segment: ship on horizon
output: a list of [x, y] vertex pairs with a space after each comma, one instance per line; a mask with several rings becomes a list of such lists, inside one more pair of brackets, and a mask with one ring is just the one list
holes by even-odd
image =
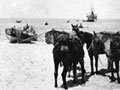
[[87, 19], [88, 20], [82, 20], [88, 22], [93, 22], [97, 21], [97, 16], [94, 12], [94, 10], [91, 6], [91, 12], [86, 15]]

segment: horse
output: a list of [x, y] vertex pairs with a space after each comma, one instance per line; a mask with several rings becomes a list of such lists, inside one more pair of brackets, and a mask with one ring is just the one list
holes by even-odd
[[[46, 40], [46, 43], [51, 44], [49, 43], [53, 43], [54, 45], [53, 51], [54, 65], [55, 70], [54, 75], [55, 83], [55, 87], [59, 86], [57, 84], [58, 70], [58, 66], [61, 61], [63, 64], [64, 69], [63, 67], [63, 69], [62, 76], [64, 88], [67, 89], [68, 87], [67, 88], [66, 78], [66, 74], [68, 70], [71, 65], [73, 66], [73, 73], [74, 77], [73, 81], [75, 84], [76, 80], [76, 66], [78, 62], [80, 62], [82, 70], [82, 81], [84, 84], [84, 74], [85, 76], [84, 62], [83, 58], [84, 56], [84, 52], [81, 41], [80, 40], [80, 39], [75, 37], [71, 38], [70, 39], [69, 34], [60, 34], [60, 32], [58, 31], [52, 30], [48, 32], [47, 32], [45, 36]], [[62, 31], [61, 33], [63, 33]], [[48, 37], [49, 35], [49, 39]]]
[[[70, 33], [64, 31], [60, 31], [56, 30], [53, 28], [51, 28], [53, 29], [45, 33], [45, 40], [47, 44], [53, 44], [55, 47], [55, 44], [61, 40], [63, 38], [60, 39], [59, 37], [64, 35], [65, 38], [65, 36], [69, 37], [70, 35]], [[70, 74], [72, 67], [71, 65], [69, 68], [68, 77], [72, 76]], [[52, 40], [53, 36], [52, 38], [52, 35], [54, 31], [54, 35], [56, 39]], [[60, 62], [60, 66], [62, 66], [62, 62]]]
[[[53, 44], [55, 47], [55, 44], [59, 41], [61, 41], [59, 39], [61, 38], [57, 37], [62, 35], [66, 36], [69, 36], [69, 33], [68, 32], [55, 30], [56, 29], [52, 28], [53, 29], [45, 33], [45, 40], [47, 44]], [[68, 77], [72, 76], [70, 74], [70, 72], [72, 67], [70, 65], [69, 70]], [[54, 35], [56, 39], [52, 40], [53, 39], [52, 35], [54, 31]], [[60, 66], [62, 66], [62, 63], [60, 63]]]
[[[113, 67], [113, 62], [115, 62], [116, 71], [117, 75], [118, 83], [120, 83], [119, 72], [119, 65], [120, 55], [119, 57], [120, 53], [120, 37], [117, 33], [109, 36], [101, 33], [95, 33], [94, 31], [94, 37], [92, 41], [92, 46], [94, 49], [94, 54], [99, 54], [97, 53], [101, 52], [102, 49], [105, 54], [107, 58], [110, 63], [111, 69], [111, 73], [112, 77], [111, 81], [116, 81], [113, 79], [114, 75], [113, 70], [114, 72]], [[117, 35], [119, 36], [114, 36]]]
[[[93, 49], [91, 47], [92, 40], [93, 38], [93, 34], [88, 32], [81, 31], [80, 32], [79, 27], [80, 26], [71, 24], [72, 28], [73, 31], [77, 31], [77, 34], [79, 38], [81, 38], [83, 44], [87, 43], [86, 44], [86, 47], [88, 51], [88, 54], [90, 59], [91, 71], [91, 75], [95, 74], [94, 73], [93, 61], [93, 57], [95, 57], [95, 62], [96, 74], [100, 73], [98, 71], [98, 54], [94, 55], [93, 53]], [[99, 52], [99, 54], [100, 54], [100, 53]]]

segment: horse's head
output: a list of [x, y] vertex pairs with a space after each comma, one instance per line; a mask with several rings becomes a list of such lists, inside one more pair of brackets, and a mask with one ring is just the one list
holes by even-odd
[[64, 31], [58, 31], [54, 29], [51, 30], [45, 33], [45, 40], [47, 44], [51, 44], [55, 45], [55, 44], [63, 39], [66, 39], [69, 35], [70, 34]]
[[54, 44], [54, 31], [56, 30], [53, 29], [45, 33], [45, 40], [47, 44]]
[[104, 47], [105, 48], [104, 44], [107, 39], [107, 36], [103, 35], [104, 34], [96, 33], [94, 32], [92, 43], [92, 49], [94, 50], [94, 54], [99, 53], [102, 51], [103, 51]]
[[84, 38], [85, 36], [83, 31], [79, 31], [79, 27], [78, 24], [76, 25], [71, 24], [72, 28], [71, 36], [73, 36], [77, 35], [77, 37], [79, 37], [82, 41], [84, 44]]
[[57, 41], [58, 36], [61, 34], [64, 34], [62, 32], [58, 31], [53, 28], [53, 29], [45, 33], [45, 40], [47, 44], [51, 44], [55, 45]]
[[72, 32], [73, 32], [77, 34], [79, 33], [79, 28], [78, 24], [76, 25], [71, 24], [72, 28]]

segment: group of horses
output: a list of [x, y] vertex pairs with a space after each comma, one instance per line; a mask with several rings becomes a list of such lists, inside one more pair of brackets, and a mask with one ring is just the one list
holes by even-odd
[[[119, 74], [119, 63], [120, 55], [119, 57], [120, 51], [120, 36], [119, 32], [114, 33], [106, 32], [102, 32], [96, 33], [94, 32], [93, 34], [88, 32], [82, 31], [79, 30], [79, 27], [80, 26], [71, 24], [72, 28], [72, 34], [64, 31], [58, 31], [54, 29], [51, 30], [45, 33], [45, 39], [47, 44], [52, 44], [54, 45], [53, 52], [54, 66], [55, 70], [54, 74], [55, 82], [55, 87], [58, 87], [57, 83], [58, 71], [59, 64], [61, 64], [62, 62], [63, 68], [62, 76], [64, 88], [67, 89], [68, 87], [66, 81], [66, 77], [67, 71], [70, 71], [72, 66], [73, 70], [73, 77], [74, 75], [73, 83], [76, 83], [76, 66], [79, 62], [82, 72], [82, 83], [85, 83], [85, 73], [86, 71], [84, 65], [84, 52], [83, 45], [86, 44], [86, 49], [87, 47], [88, 54], [90, 58], [91, 74], [92, 76], [94, 73], [99, 74], [98, 67], [98, 60], [99, 54], [106, 54], [106, 56], [108, 60], [108, 70], [111, 71], [112, 77], [114, 77], [113, 61], [114, 62], [115, 62], [116, 69], [115, 70], [117, 74], [117, 79], [118, 83], [120, 83]], [[93, 61], [93, 57], [95, 57], [95, 71], [94, 68]], [[111, 81], [115, 81], [113, 78]]]

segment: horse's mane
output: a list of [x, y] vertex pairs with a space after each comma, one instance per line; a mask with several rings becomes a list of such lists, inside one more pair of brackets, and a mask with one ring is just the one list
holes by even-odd
[[79, 33], [83, 34], [86, 35], [84, 34], [91, 36], [93, 36], [93, 34], [89, 32], [84, 31], [80, 31], [79, 29]]
[[[56, 33], [63, 34], [70, 34], [68, 32], [64, 31], [59, 31], [54, 29], [53, 31]], [[51, 31], [52, 31], [52, 30], [51, 29]]]
[[100, 34], [110, 35], [115, 33], [113, 32], [101, 31]]

